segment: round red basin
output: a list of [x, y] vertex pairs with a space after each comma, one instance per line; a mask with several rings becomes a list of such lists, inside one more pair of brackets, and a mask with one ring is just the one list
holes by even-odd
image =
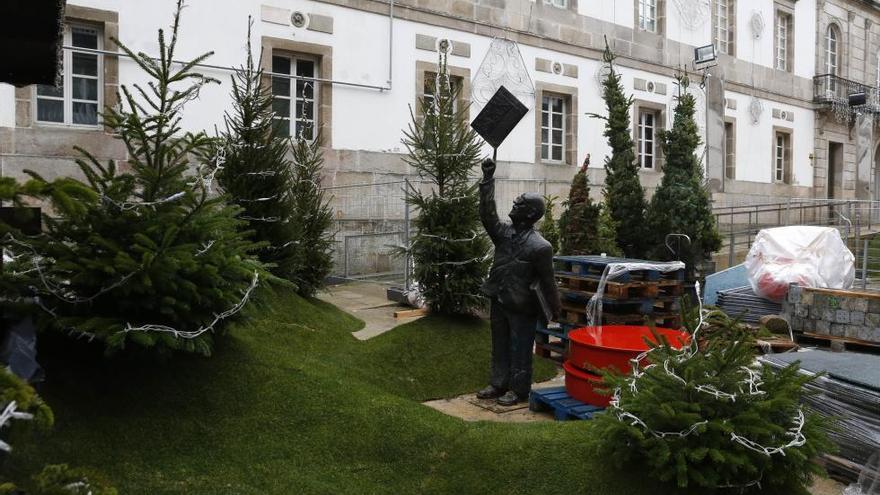
[[[628, 326], [606, 325], [599, 327], [584, 327], [572, 330], [568, 335], [569, 339], [569, 351], [568, 358], [571, 364], [583, 370], [589, 370], [593, 368], [604, 369], [615, 368], [618, 372], [629, 373], [631, 369], [630, 361], [649, 348], [645, 341], [647, 339], [652, 342], [657, 341], [648, 326]], [[661, 328], [655, 328], [657, 334], [666, 338], [670, 345], [679, 349], [690, 341], [690, 335], [684, 331]]]
[[585, 403], [601, 407], [607, 407], [612, 397], [601, 394], [597, 391], [603, 388], [601, 377], [579, 369], [567, 360], [563, 365], [565, 372], [565, 382], [566, 390], [571, 397]]

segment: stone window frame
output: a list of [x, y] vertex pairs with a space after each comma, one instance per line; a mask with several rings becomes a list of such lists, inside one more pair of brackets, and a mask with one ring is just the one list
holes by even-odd
[[[632, 129], [632, 137], [634, 145], [634, 153], [640, 170], [646, 173], [661, 172], [665, 163], [665, 159], [660, 142], [660, 133], [666, 130], [667, 114], [667, 105], [664, 103], [636, 99], [633, 100]], [[643, 110], [647, 110], [656, 113], [654, 137], [655, 144], [654, 165], [652, 168], [645, 168], [641, 167], [639, 157], [639, 123], [640, 115]]]
[[[317, 64], [316, 84], [318, 85], [317, 97], [317, 131], [321, 138], [321, 147], [332, 148], [332, 85], [328, 81], [332, 80], [332, 46], [264, 36], [261, 40], [261, 46], [263, 55], [259, 66], [266, 72], [271, 72], [273, 54], [277, 52], [281, 54], [292, 56], [299, 55], [309, 57], [315, 60]], [[263, 84], [271, 91], [271, 76], [264, 76]]]
[[[737, 123], [736, 118], [730, 117], [723, 118], [724, 126], [723, 154], [724, 166], [724, 176], [726, 180], [736, 180], [736, 154], [737, 132]], [[728, 125], [733, 132], [729, 135], [727, 131]], [[733, 150], [730, 150], [730, 144], [732, 144]], [[727, 173], [732, 170], [732, 174]], [[727, 142], [732, 140], [732, 143]]]
[[[555, 166], [563, 165], [568, 166], [577, 165], [578, 109], [578, 88], [576, 87], [536, 81], [535, 86], [535, 108], [533, 112], [535, 116], [535, 164], [541, 163]], [[547, 96], [555, 96], [565, 98], [566, 110], [564, 121], [564, 135], [563, 162], [542, 159], [541, 148], [542, 143], [541, 134], [542, 120], [541, 103], [546, 92]]]
[[[461, 82], [461, 90], [456, 101], [457, 108], [465, 110], [460, 114], [469, 121], [470, 117], [471, 82], [470, 69], [464, 67], [449, 65], [447, 63], [447, 71], [450, 76], [457, 79]], [[421, 102], [422, 95], [424, 94], [424, 86], [426, 74], [431, 73], [436, 73], [440, 70], [437, 62], [416, 61], [416, 65], [414, 103], [413, 109], [417, 118], [423, 117], [423, 110]]]
[[655, 3], [655, 30], [652, 31], [642, 28], [640, 16], [640, 4], [647, 0], [634, 0], [634, 30], [637, 32], [643, 32], [658, 35], [665, 35], [666, 27], [666, 0], [653, 0]]
[[736, 34], [737, 18], [736, 14], [737, 0], [725, 0], [727, 3], [727, 50], [725, 51], [721, 50], [718, 41], [719, 20], [717, 7], [720, 0], [712, 0], [711, 4], [712, 14], [712, 38], [717, 50], [719, 54], [725, 54], [731, 57], [736, 57]]
[[[795, 24], [794, 9], [792, 5], [776, 2], [774, 6], [773, 31], [773, 40], [774, 45], [773, 58], [774, 62], [773, 67], [777, 70], [782, 70], [786, 72], [793, 72], [795, 52], [794, 42], [795, 36]], [[788, 21], [785, 44], [785, 68], [778, 68], [779, 39], [779, 35], [778, 31], [780, 14], [787, 16]]]
[[[118, 12], [68, 4], [65, 10], [65, 24], [71, 23], [92, 25], [100, 29], [100, 45], [104, 51], [114, 51], [117, 45], [112, 41], [119, 38], [119, 27]], [[15, 126], [21, 128], [29, 128], [33, 127], [73, 129], [85, 131], [96, 131], [113, 132], [99, 116], [98, 126], [44, 122], [36, 122], [36, 85], [30, 85], [15, 89]], [[106, 107], [115, 105], [118, 101], [119, 72], [118, 56], [103, 55], [99, 57], [100, 70], [99, 87], [99, 112], [103, 112]]]
[[[790, 185], [793, 183], [793, 139], [794, 129], [790, 127], [773, 126], [771, 148], [772, 152], [771, 169], [771, 175], [772, 183]], [[777, 151], [777, 143], [779, 135], [785, 135], [787, 139], [786, 147], [783, 151], [783, 177], [781, 180], [777, 179], [777, 162], [778, 158]]]

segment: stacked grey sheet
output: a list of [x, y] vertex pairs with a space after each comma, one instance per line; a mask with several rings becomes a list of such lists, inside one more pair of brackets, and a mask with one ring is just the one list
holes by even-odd
[[762, 316], [769, 315], [779, 315], [782, 311], [782, 307], [781, 303], [776, 303], [755, 294], [750, 286], [722, 290], [718, 291], [717, 300], [717, 306], [730, 317], [737, 318], [746, 323], [757, 324]]

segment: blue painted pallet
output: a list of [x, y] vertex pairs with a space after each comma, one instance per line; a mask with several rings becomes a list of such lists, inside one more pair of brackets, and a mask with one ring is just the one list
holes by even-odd
[[541, 389], [533, 389], [530, 394], [529, 401], [529, 409], [532, 411], [543, 411], [548, 409], [552, 409], [556, 420], [563, 421], [573, 419], [581, 419], [585, 420], [592, 419], [594, 415], [603, 412], [604, 408], [586, 404], [571, 397], [563, 386]]
[[[553, 258], [557, 274], [564, 273], [575, 275], [601, 275], [604, 271], [606, 266], [612, 263], [658, 263], [654, 261], [650, 261], [602, 256], [557, 256]], [[657, 270], [647, 269], [645, 270], [635, 270], [623, 273], [613, 279], [618, 282], [643, 281], [674, 280], [684, 280], [685, 276], [684, 269], [668, 272], [664, 272]]]
[[[663, 312], [678, 311], [678, 301], [673, 297], [643, 297], [624, 300], [602, 298], [603, 309], [613, 313], [628, 313], [651, 314]], [[574, 290], [563, 288], [558, 288], [559, 292], [562, 298], [566, 300], [586, 304], [594, 296], [587, 292]]]

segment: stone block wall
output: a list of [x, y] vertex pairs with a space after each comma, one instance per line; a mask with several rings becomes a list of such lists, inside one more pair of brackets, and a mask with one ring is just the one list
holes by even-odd
[[880, 343], [880, 293], [846, 290], [802, 288], [792, 284], [787, 299], [783, 305], [783, 315], [789, 322], [794, 332], [821, 335], [836, 338], [844, 338], [876, 343]]

